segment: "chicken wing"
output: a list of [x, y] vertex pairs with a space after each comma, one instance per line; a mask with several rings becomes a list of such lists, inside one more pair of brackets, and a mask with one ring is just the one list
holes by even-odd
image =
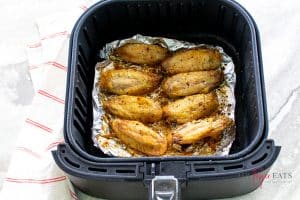
[[162, 109], [159, 103], [145, 97], [135, 96], [122, 95], [120, 96], [115, 96], [104, 102], [104, 108], [110, 113], [119, 117], [123, 119], [133, 120], [137, 120], [142, 122], [149, 123], [155, 122], [160, 120], [162, 116]]
[[154, 90], [159, 84], [162, 77], [159, 75], [154, 73], [136, 70], [134, 69], [118, 69], [114, 70], [110, 70], [102, 73], [100, 79], [100, 85], [101, 89], [105, 90], [112, 93], [122, 95], [122, 94], [135, 95], [140, 95], [148, 93]]
[[162, 87], [163, 91], [170, 97], [175, 97], [186, 96], [199, 93], [207, 93], [209, 92], [218, 86], [223, 80], [223, 74], [221, 70], [211, 70], [209, 71], [200, 71], [196, 72], [180, 73], [172, 76], [168, 78], [163, 82]]
[[209, 137], [216, 138], [227, 128], [233, 125], [233, 121], [229, 118], [221, 115], [216, 115], [216, 116], [203, 119], [202, 119], [195, 123], [189, 123], [185, 124], [180, 127], [177, 128], [173, 133], [173, 142], [179, 144], [191, 144], [196, 143], [200, 140], [206, 137]]
[[114, 134], [124, 143], [130, 147], [148, 155], [154, 155], [152, 156], [162, 155], [166, 152], [167, 148], [167, 140], [164, 134], [159, 134], [151, 129], [140, 122], [136, 121], [125, 120], [119, 119], [113, 119], [110, 124]]
[[175, 122], [181, 124], [195, 120], [205, 117], [209, 115], [213, 112], [217, 110], [218, 106], [218, 100], [217, 95], [213, 92], [206, 94], [198, 94], [190, 96], [188, 96], [182, 99], [177, 100], [163, 107], [163, 114], [167, 121], [171, 122]]
[[162, 67], [170, 74], [176, 74], [178, 73], [189, 72], [205, 70], [211, 70], [216, 69], [221, 66], [222, 58], [221, 54], [216, 50], [208, 49], [191, 49], [189, 50], [182, 50], [177, 52], [172, 56], [168, 58], [162, 62]]
[[152, 65], [161, 62], [167, 56], [168, 50], [165, 48], [161, 46], [152, 44], [136, 43], [128, 43], [116, 49], [113, 53], [114, 56], [119, 57], [123, 60], [127, 62], [138, 64], [145, 64]]

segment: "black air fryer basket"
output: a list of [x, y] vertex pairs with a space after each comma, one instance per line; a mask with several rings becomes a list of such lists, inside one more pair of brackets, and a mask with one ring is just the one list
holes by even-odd
[[[70, 41], [67, 88], [64, 126], [65, 144], [60, 145], [53, 155], [58, 166], [64, 170], [74, 185], [82, 191], [94, 196], [110, 199], [179, 199], [224, 198], [244, 194], [256, 189], [263, 181], [260, 177], [267, 173], [279, 154], [280, 147], [274, 145], [273, 140], [267, 140], [268, 130], [268, 125], [259, 34], [255, 23], [247, 11], [234, 1], [226, 0], [106, 0], [96, 4], [89, 9], [80, 17], [73, 30]], [[92, 107], [92, 93], [95, 68], [95, 64], [100, 61], [99, 51], [105, 44], [114, 40], [128, 38], [138, 33], [150, 36], [160, 36], [197, 43], [205, 43], [223, 47], [224, 51], [233, 58], [237, 79], [235, 91], [236, 103], [235, 117], [237, 134], [229, 155], [223, 156], [200, 157], [196, 156], [182, 157], [162, 157], [122, 158], [108, 157], [95, 147], [91, 138], [91, 130], [93, 118]]]

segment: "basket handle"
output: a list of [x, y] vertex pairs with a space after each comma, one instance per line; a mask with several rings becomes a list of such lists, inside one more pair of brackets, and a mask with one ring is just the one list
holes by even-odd
[[181, 198], [180, 193], [180, 189], [178, 179], [173, 176], [156, 176], [152, 179], [151, 184], [149, 190], [149, 200], [180, 200]]

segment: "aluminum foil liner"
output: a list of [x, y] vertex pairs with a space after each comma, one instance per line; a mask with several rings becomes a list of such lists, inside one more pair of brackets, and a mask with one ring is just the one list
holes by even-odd
[[[169, 51], [176, 51], [180, 49], [187, 49], [199, 47], [214, 49], [218, 50], [221, 54], [223, 58], [222, 66], [221, 67], [224, 73], [224, 82], [216, 91], [221, 108], [221, 113], [234, 120], [235, 101], [234, 92], [236, 77], [234, 70], [235, 66], [231, 58], [223, 51], [222, 47], [203, 44], [195, 44], [183, 41], [160, 37], [154, 37], [144, 36], [137, 34], [130, 38], [114, 41], [105, 45], [105, 46], [100, 52], [100, 58], [105, 60], [96, 64], [95, 73], [94, 85], [92, 93], [93, 99], [93, 118], [92, 137], [95, 146], [99, 147], [103, 152], [105, 154], [118, 157], [136, 157], [147, 156], [133, 151], [115, 137], [111, 137], [109, 126], [101, 100], [103, 97], [99, 87], [98, 81], [102, 71], [110, 70], [114, 68], [113, 62], [109, 60], [110, 56], [114, 49], [128, 43], [140, 42], [148, 44], [158, 44], [169, 49]], [[208, 145], [204, 142], [197, 143], [189, 146], [185, 151], [192, 151], [194, 156], [221, 156], [228, 155], [233, 142], [235, 138], [235, 127], [232, 127], [224, 131], [221, 141], [217, 144], [216, 151], [212, 154], [206, 154], [205, 151]], [[177, 155], [167, 154], [163, 156], [179, 156]]]

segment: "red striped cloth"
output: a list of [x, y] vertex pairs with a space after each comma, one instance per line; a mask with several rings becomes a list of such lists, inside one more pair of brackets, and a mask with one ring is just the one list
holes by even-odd
[[63, 136], [62, 132], [65, 98], [65, 92], [67, 65], [68, 46], [70, 34], [75, 22], [93, 1], [81, 0], [66, 6], [64, 10], [60, 8], [61, 11], [50, 15], [38, 20], [37, 23], [40, 36], [38, 39], [27, 44], [27, 49], [29, 65], [28, 67], [35, 89], [35, 96], [21, 132], [18, 138], [17, 143], [0, 195], [0, 199], [10, 199], [51, 200], [49, 199], [60, 200], [70, 199], [79, 200], [74, 189], [65, 175], [56, 165], [52, 157], [51, 152], [58, 145], [63, 142]]

